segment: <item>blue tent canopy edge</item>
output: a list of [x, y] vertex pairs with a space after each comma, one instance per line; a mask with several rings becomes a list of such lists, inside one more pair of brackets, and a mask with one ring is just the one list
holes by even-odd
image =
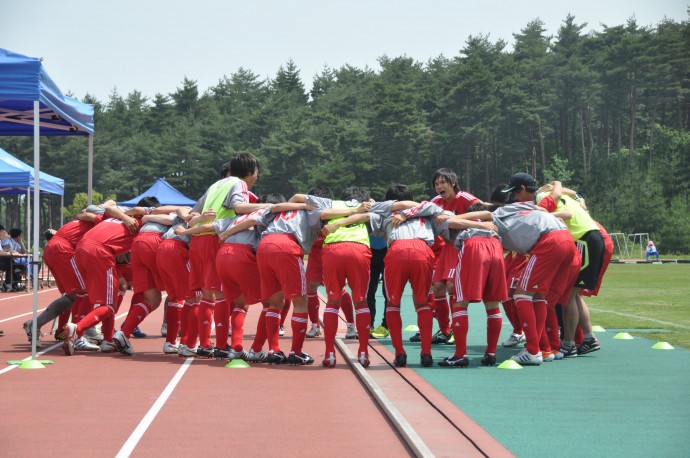
[[130, 207], [136, 206], [136, 205], [143, 197], [156, 196], [162, 205], [176, 205], [185, 206], [183, 205], [193, 206], [197, 202], [191, 199], [190, 199], [176, 189], [163, 178], [159, 178], [149, 189], [138, 196], [127, 201], [119, 202], [120, 205]]
[[[33, 190], [35, 182], [34, 175], [34, 168], [16, 158], [0, 147], [0, 193], [5, 194], [26, 194], [27, 190]], [[64, 180], [53, 176], [43, 172], [39, 172], [40, 182], [40, 190], [42, 194], [47, 194], [64, 195]]]

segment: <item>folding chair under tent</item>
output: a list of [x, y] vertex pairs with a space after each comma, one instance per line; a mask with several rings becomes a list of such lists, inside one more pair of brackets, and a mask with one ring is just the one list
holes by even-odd
[[[86, 104], [65, 96], [43, 68], [42, 59], [29, 57], [0, 48], [0, 136], [34, 136], [34, 176], [40, 176], [40, 136], [68, 136], [79, 135], [88, 137], [88, 199], [91, 204], [92, 196], [93, 144], [94, 124], [94, 110], [92, 105]], [[38, 275], [39, 237], [40, 232], [39, 205], [33, 205], [33, 255], [32, 268], [34, 279]], [[37, 333], [36, 324], [38, 300], [38, 282], [33, 283], [33, 324], [32, 355], [31, 362], [36, 363], [36, 345]], [[39, 178], [34, 187], [34, 203], [39, 201], [43, 179]], [[32, 366], [43, 367], [40, 363]]]

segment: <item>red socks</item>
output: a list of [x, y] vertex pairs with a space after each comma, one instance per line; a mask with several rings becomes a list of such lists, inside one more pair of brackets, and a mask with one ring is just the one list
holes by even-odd
[[330, 352], [335, 352], [335, 337], [337, 332], [339, 316], [337, 305], [333, 304], [327, 304], [323, 316], [323, 323], [325, 346], [325, 352], [327, 356]]
[[213, 312], [215, 324], [216, 347], [223, 350], [227, 347], [229, 331], [230, 331], [230, 304], [224, 299], [220, 299], [215, 301]]
[[416, 309], [417, 315], [417, 320], [421, 341], [421, 354], [431, 354], [431, 342], [433, 327], [433, 314], [431, 309], [428, 305], [424, 305]]
[[320, 326], [319, 321], [319, 310], [320, 304], [318, 296], [318, 292], [313, 294], [307, 294], [308, 306], [308, 312], [309, 318], [311, 322]]
[[517, 315], [517, 311], [515, 306], [515, 302], [513, 298], [510, 298], [502, 303], [504, 311], [511, 324], [513, 328], [512, 333], [517, 334], [522, 334], [522, 327], [518, 316]]
[[462, 357], [467, 354], [467, 348], [466, 343], [469, 325], [468, 320], [468, 311], [464, 308], [454, 308], [452, 317], [453, 329], [453, 333], [455, 341], [455, 357]]
[[202, 299], [198, 308], [198, 322], [199, 344], [202, 348], [207, 348], [211, 347], [210, 335], [213, 322], [213, 312], [215, 301], [211, 301], [206, 299]]
[[266, 314], [269, 308], [264, 306], [261, 311], [257, 326], [255, 337], [251, 347], [251, 349], [258, 353], [262, 350], [262, 348], [267, 339], [266, 330]]
[[367, 302], [359, 303], [355, 309], [355, 322], [358, 335], [359, 345], [359, 353], [363, 352], [368, 354], [368, 344], [371, 322], [371, 316]]
[[133, 299], [130, 309], [121, 329], [127, 338], [129, 338], [134, 330], [152, 311], [152, 307], [146, 302], [142, 300], [142, 301], [134, 303]]
[[526, 339], [526, 343], [525, 347], [530, 354], [535, 355], [539, 352], [540, 333], [538, 332], [536, 315], [535, 314], [535, 307], [530, 296], [518, 294], [514, 296], [518, 316], [522, 324]]
[[[77, 336], [81, 337], [86, 330], [97, 325], [98, 324], [103, 322], [108, 317], [112, 318], [114, 314], [113, 309], [108, 306], [102, 305], [96, 307], [81, 320], [77, 326]], [[105, 337], [105, 330], [103, 330], [104, 335]], [[110, 339], [112, 341], [112, 334]]]
[[267, 312], [265, 317], [266, 327], [266, 333], [268, 341], [269, 351], [273, 351], [276, 352], [280, 351], [279, 342], [280, 311], [270, 308]]
[[399, 304], [398, 306], [389, 305], [385, 309], [385, 313], [386, 321], [390, 334], [392, 346], [394, 347], [396, 355], [402, 354], [406, 353], [403, 346], [402, 337], [402, 323]]
[[291, 321], [292, 337], [292, 346], [291, 351], [297, 354], [301, 354], [303, 345], [306, 335], [308, 324], [308, 313], [297, 313], [293, 312]]
[[169, 302], [166, 313], [167, 332], [166, 337], [166, 342], [174, 344], [176, 343], [181, 323], [181, 319], [184, 303], [182, 300], [177, 302]]
[[342, 294], [340, 305], [340, 309], [342, 310], [345, 317], [347, 323], [353, 323], [355, 322], [353, 314], [353, 304], [351, 296], [347, 290], [343, 289]]
[[[232, 312], [231, 318], [232, 332], [231, 345], [234, 350], [239, 352], [243, 350], [242, 340], [243, 340], [244, 325], [248, 309], [236, 306]], [[218, 348], [224, 349], [225, 347], [218, 346]], [[227, 343], [227, 336], [226, 341]]]
[[495, 354], [502, 326], [502, 316], [499, 308], [486, 310], [487, 316], [487, 345], [485, 353]]
[[444, 294], [443, 296], [434, 296], [434, 306], [435, 316], [438, 322], [439, 326], [441, 330], [444, 334], [448, 334], [450, 331], [450, 310], [447, 298]]

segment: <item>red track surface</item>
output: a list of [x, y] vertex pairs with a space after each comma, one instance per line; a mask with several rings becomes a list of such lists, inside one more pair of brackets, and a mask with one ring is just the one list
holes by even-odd
[[[146, 319], [141, 327], [150, 337], [131, 340], [137, 356], [125, 357], [118, 354], [79, 353], [67, 358], [59, 347], [37, 358], [55, 361], [44, 369], [31, 370], [0, 368], [0, 447], [3, 456], [37, 456], [55, 454], [122, 456], [202, 456], [214, 453], [229, 456], [409, 456], [412, 451], [347, 363], [345, 355], [338, 355], [338, 368], [326, 369], [319, 365], [323, 352], [323, 339], [307, 340], [305, 350], [317, 359], [316, 365], [307, 367], [255, 365], [248, 369], [226, 369], [223, 362], [203, 359], [192, 360], [161, 354], [164, 339], [159, 335], [162, 313], [159, 309]], [[410, 369], [394, 370], [389, 364], [393, 356], [382, 346], [374, 343], [371, 365], [367, 372], [404, 422], [409, 423], [432, 454], [438, 456], [507, 456], [511, 454]], [[1, 361], [23, 359], [32, 353], [20, 324], [31, 317], [32, 298], [30, 294], [0, 295], [0, 328], [6, 332], [0, 339]], [[59, 295], [55, 289], [39, 293], [39, 311]], [[251, 339], [259, 309], [254, 307], [247, 316], [246, 333]], [[289, 349], [289, 329], [281, 343], [284, 349]], [[130, 300], [128, 294], [119, 314], [125, 314]], [[53, 337], [45, 337], [45, 348], [54, 345]], [[173, 389], [167, 397], [166, 386]]]

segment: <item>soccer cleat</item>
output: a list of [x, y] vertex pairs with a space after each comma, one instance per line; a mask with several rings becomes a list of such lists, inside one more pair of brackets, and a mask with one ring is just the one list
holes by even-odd
[[554, 353], [553, 351], [554, 359], [555, 360], [561, 360], [564, 358], [564, 354], [560, 351], [555, 351]]
[[551, 362], [555, 360], [555, 353], [551, 351], [546, 351], [542, 352], [543, 361], [546, 362]]
[[133, 331], [131, 335], [135, 338], [146, 338], [147, 336], [147, 334], [141, 331], [139, 327], [137, 326]]
[[256, 352], [255, 350], [251, 349], [250, 350], [245, 359], [246, 361], [259, 363], [266, 362], [267, 354], [266, 352], [260, 351]]
[[243, 350], [238, 351], [231, 349], [228, 352], [228, 359], [231, 361], [236, 359], [241, 360], [246, 360], [248, 356], [247, 352]]
[[306, 336], [308, 338], [313, 338], [317, 337], [321, 335], [321, 330], [318, 324], [314, 323], [312, 323], [311, 328], [307, 331]]
[[287, 358], [287, 362], [291, 365], [310, 365], [314, 363], [314, 359], [307, 354], [303, 352], [299, 354], [294, 353], [296, 352], [291, 352]]
[[450, 343], [450, 340], [452, 336], [452, 331], [448, 334], [444, 334], [440, 329], [432, 338], [431, 343], [434, 344], [446, 344]]
[[514, 347], [521, 343], [525, 342], [525, 337], [524, 333], [519, 334], [511, 333], [510, 337], [502, 343], [502, 346], [508, 348]]
[[464, 368], [469, 366], [469, 359], [467, 355], [460, 357], [453, 355], [454, 356], [446, 357], [437, 364], [441, 367], [457, 367]]
[[186, 345], [182, 344], [178, 345], [178, 356], [185, 357], [196, 357], [197, 355], [196, 350], [197, 352], [197, 347], [193, 347], [191, 348]]
[[345, 335], [345, 339], [357, 339], [358, 337], [357, 331], [354, 323], [347, 323], [347, 329]]
[[481, 361], [481, 365], [486, 366], [494, 366], [496, 363], [496, 358], [495, 354], [491, 353], [486, 353], [488, 354], [485, 354]]
[[269, 352], [266, 358], [266, 362], [270, 364], [282, 364], [287, 363], [287, 358], [283, 352], [282, 351], [279, 351], [275, 352]]
[[280, 326], [279, 331], [279, 336], [281, 336], [281, 337], [285, 335], [285, 328], [284, 326]]
[[167, 337], [167, 323], [165, 322], [163, 322], [161, 328], [161, 336], [163, 337]]
[[567, 346], [562, 343], [560, 352], [563, 354], [563, 358], [574, 358], [578, 356], [578, 352], [576, 347], [574, 345], [569, 347], [570, 346]]
[[32, 326], [33, 324], [32, 320], [28, 320], [23, 323], [23, 328], [27, 336], [29, 342], [32, 342]]
[[205, 348], [200, 345], [196, 348], [196, 356], [208, 358], [213, 358], [214, 356], [214, 347], [210, 346], [206, 348]]
[[96, 351], [101, 350], [99, 346], [92, 343], [86, 337], [82, 336], [75, 340], [74, 347], [75, 351]]
[[115, 346], [114, 342], [110, 342], [103, 340], [99, 346], [102, 353], [111, 353], [117, 351], [117, 347]]
[[104, 339], [103, 340], [103, 335], [97, 328], [93, 327], [91, 327], [84, 332], [84, 337], [90, 342], [95, 345], [99, 345]]
[[381, 325], [371, 331], [371, 334], [376, 338], [385, 338], [389, 336], [390, 334], [389, 330], [385, 327]]
[[56, 341], [64, 341], [65, 336], [64, 329], [65, 328], [61, 329], [55, 330], [54, 337]]
[[361, 365], [365, 368], [369, 367], [370, 363], [369, 355], [365, 352], [360, 352], [360, 354], [358, 360]]
[[526, 348], [516, 355], [512, 356], [510, 359], [522, 365], [540, 365], [543, 361], [543, 357], [541, 351], [536, 355], [530, 354]]
[[122, 331], [118, 331], [114, 333], [113, 342], [117, 348], [120, 353], [126, 356], [134, 356], [135, 354], [133, 349], [130, 344], [129, 340]]
[[421, 366], [424, 367], [432, 367], [433, 365], [433, 359], [431, 354], [422, 354], [420, 360]]
[[596, 338], [589, 340], [585, 339], [576, 349], [578, 355], [583, 355], [592, 352], [600, 350], [599, 342]]
[[178, 354], [178, 347], [176, 344], [165, 341], [163, 348], [163, 353], [166, 354]]
[[221, 349], [217, 347], [213, 349], [213, 357], [216, 359], [229, 359], [229, 353], [231, 349], [230, 345], [226, 345], [226, 349]]
[[394, 361], [394, 366], [399, 367], [406, 367], [407, 361], [407, 356], [404, 352], [400, 354], [396, 355]]
[[332, 368], [336, 366], [336, 357], [334, 352], [329, 352], [331, 353], [327, 353], [325, 357], [322, 361], [322, 366]]
[[410, 343], [411, 342], [416, 343], [421, 342], [421, 334], [418, 332], [409, 338]]
[[64, 339], [62, 347], [66, 355], [70, 356], [73, 355], [76, 338], [76, 333], [77, 325], [73, 323], [67, 323], [63, 329]]

